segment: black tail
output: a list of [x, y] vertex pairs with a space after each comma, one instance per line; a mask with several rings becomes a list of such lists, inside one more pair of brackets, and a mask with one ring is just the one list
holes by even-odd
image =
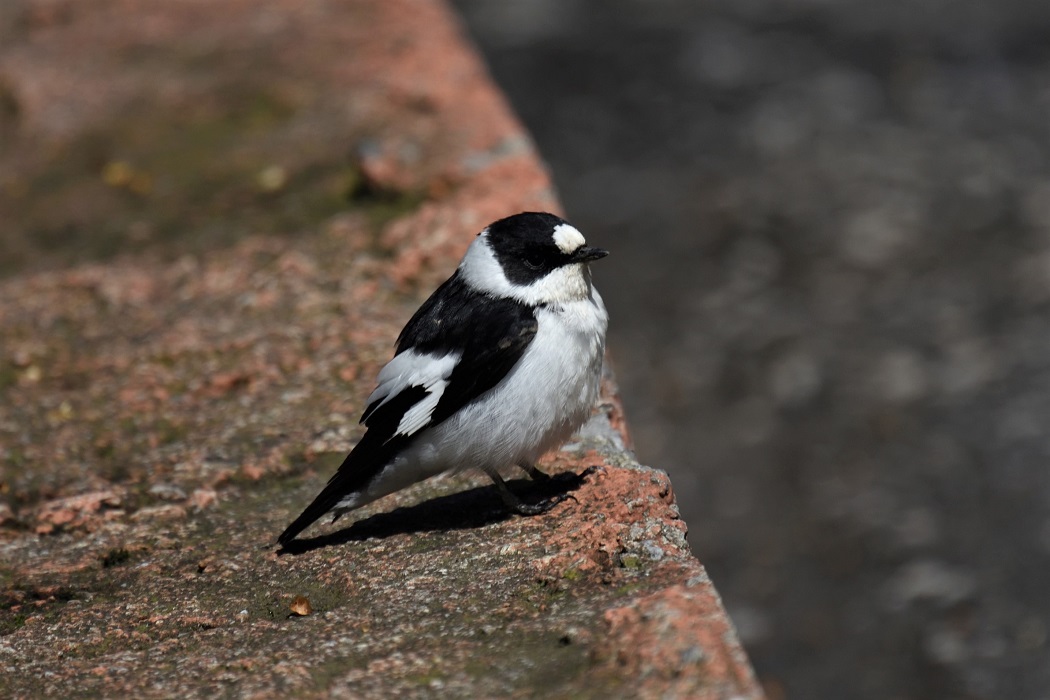
[[369, 431], [348, 455], [324, 488], [313, 501], [282, 533], [277, 540], [278, 545], [286, 545], [304, 530], [336, 506], [342, 498], [365, 487], [377, 475], [393, 456], [399, 446], [396, 440], [384, 442], [375, 431]]
[[[333, 508], [344, 495], [341, 489], [336, 489], [336, 479], [334, 477], [315, 499], [282, 533], [277, 540], [278, 545], [286, 545], [304, 530]], [[339, 471], [335, 476], [339, 476]]]

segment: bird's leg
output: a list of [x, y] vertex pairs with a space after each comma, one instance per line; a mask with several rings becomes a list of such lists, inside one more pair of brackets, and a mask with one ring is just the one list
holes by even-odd
[[486, 467], [482, 469], [494, 482], [502, 500], [508, 508], [522, 515], [537, 515], [547, 512], [559, 503], [569, 498], [574, 498], [569, 494], [560, 494], [536, 504], [526, 504], [513, 494], [503, 479], [495, 469]]
[[522, 462], [517, 465], [525, 471], [532, 480], [537, 481], [546, 481], [550, 479], [550, 475], [542, 471], [532, 464], [527, 462]]

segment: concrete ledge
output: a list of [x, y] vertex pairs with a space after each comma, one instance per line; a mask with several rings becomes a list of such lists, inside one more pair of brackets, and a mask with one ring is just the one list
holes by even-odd
[[[449, 697], [759, 697], [761, 692], [710, 581], [688, 549], [668, 476], [635, 462], [612, 375], [606, 377], [602, 404], [577, 441], [544, 461], [556, 477], [549, 485], [512, 484], [528, 496], [569, 489], [575, 497], [540, 518], [510, 517], [484, 476], [467, 474], [436, 479], [373, 504], [348, 522], [316, 528], [290, 553], [279, 556], [269, 543], [320, 486], [358, 435], [361, 404], [401, 325], [426, 293], [450, 271], [475, 232], [491, 220], [517, 210], [559, 208], [542, 164], [444, 4], [428, 0], [317, 2], [267, 0], [78, 3], [16, 0], [0, 33], [0, 89], [11, 108], [2, 128], [16, 137], [0, 154], [0, 204], [22, 212], [0, 241], [19, 258], [0, 282], [0, 553], [0, 651], [2, 695], [262, 696]], [[335, 203], [310, 198], [334, 191]]]

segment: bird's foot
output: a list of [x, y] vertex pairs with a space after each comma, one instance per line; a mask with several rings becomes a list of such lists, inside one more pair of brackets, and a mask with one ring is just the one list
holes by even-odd
[[542, 471], [534, 465], [526, 462], [522, 462], [518, 466], [525, 471], [532, 480], [537, 481], [549, 481], [552, 477], [548, 474]]
[[590, 475], [598, 473], [604, 474], [608, 470], [602, 465], [591, 465], [582, 471], [577, 477], [581, 480]]
[[[527, 504], [520, 500], [510, 489], [496, 470], [485, 469], [487, 473], [493, 481], [500, 496], [507, 508], [521, 515], [536, 515], [546, 513], [559, 503], [567, 499], [578, 500], [570, 494], [559, 494], [535, 504]], [[543, 475], [549, 479], [548, 475]]]
[[532, 516], [546, 513], [562, 502], [570, 499], [578, 503], [578, 500], [571, 494], [559, 494], [534, 504], [528, 504], [523, 502], [515, 497], [511, 500], [504, 499], [505, 504], [511, 509], [521, 515]]

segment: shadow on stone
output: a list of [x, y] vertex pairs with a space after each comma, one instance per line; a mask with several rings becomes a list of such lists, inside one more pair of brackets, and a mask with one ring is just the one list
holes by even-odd
[[[472, 529], [504, 521], [516, 515], [505, 507], [494, 485], [487, 485], [431, 499], [413, 506], [398, 508], [390, 512], [376, 514], [338, 531], [314, 537], [294, 540], [278, 550], [278, 555], [290, 554], [295, 555], [330, 546], [371, 539], [382, 539], [396, 535], [431, 531]], [[526, 502], [545, 500], [579, 490], [593, 469], [585, 469], [581, 473], [563, 472], [551, 475], [551, 479], [540, 481], [518, 479], [507, 482], [512, 490]]]

